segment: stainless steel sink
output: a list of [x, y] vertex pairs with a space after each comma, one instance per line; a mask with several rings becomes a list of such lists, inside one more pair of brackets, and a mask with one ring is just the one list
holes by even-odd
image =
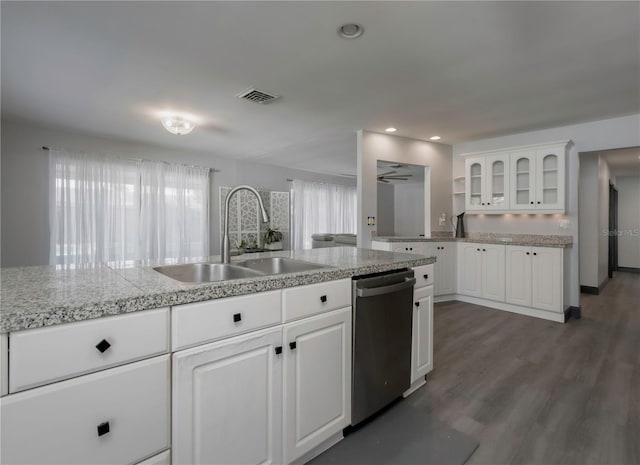
[[249, 269], [258, 271], [268, 275], [289, 273], [307, 271], [318, 269], [328, 268], [328, 266], [292, 259], [277, 257], [270, 258], [260, 258], [247, 260], [239, 262], [234, 262], [234, 265]]
[[213, 263], [197, 263], [195, 264], [171, 265], [156, 267], [153, 269], [156, 271], [178, 281], [189, 283], [197, 283], [222, 281], [261, 276], [265, 274], [259, 271], [234, 265]]

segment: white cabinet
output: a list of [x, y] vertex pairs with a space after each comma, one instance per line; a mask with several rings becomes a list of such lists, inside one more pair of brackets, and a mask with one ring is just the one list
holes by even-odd
[[498, 301], [505, 301], [505, 246], [499, 245], [468, 243], [458, 243], [458, 289], [460, 294]]
[[532, 247], [532, 305], [534, 308], [558, 312], [564, 311], [563, 298], [563, 249], [553, 248]]
[[511, 154], [512, 171], [511, 176], [511, 209], [526, 211], [530, 210], [550, 212], [564, 212], [565, 208], [565, 149], [564, 145], [546, 147], [542, 149], [517, 152]]
[[391, 251], [392, 252], [409, 253], [423, 255], [425, 254], [425, 248], [423, 243], [419, 242], [395, 242], [379, 241], [373, 240], [371, 247], [375, 250]]
[[433, 369], [433, 304], [434, 290], [433, 285], [414, 290], [414, 310], [412, 324], [412, 351], [411, 374], [411, 384], [421, 379]]
[[352, 322], [351, 307], [284, 325], [285, 358], [284, 375], [284, 405], [285, 463], [290, 463], [321, 444], [350, 424], [351, 418], [351, 366]]
[[482, 274], [481, 278], [482, 298], [498, 301], [505, 301], [505, 246], [501, 245], [487, 244], [483, 244], [481, 248]]
[[282, 436], [282, 328], [278, 327], [178, 352], [173, 357], [173, 440], [172, 451], [174, 464], [268, 464], [281, 462]]
[[507, 270], [506, 279], [506, 302], [511, 304], [556, 312], [564, 311], [563, 294], [563, 249], [555, 248], [516, 246], [506, 246], [506, 266]]
[[465, 207], [466, 211], [481, 211], [504, 210], [509, 208], [509, 157], [509, 153], [495, 153], [479, 157], [467, 158], [465, 162], [466, 181], [467, 185]]
[[570, 141], [560, 141], [505, 149], [499, 152], [485, 152], [470, 154], [465, 160], [465, 180], [466, 184], [465, 203], [465, 211], [472, 213], [527, 213], [531, 212], [550, 213], [565, 213], [565, 177], [566, 151]]
[[165, 355], [3, 397], [0, 401], [0, 416], [2, 436], [2, 446], [0, 450], [0, 462], [7, 464], [110, 464], [134, 463], [169, 448], [169, 356]]
[[482, 265], [481, 244], [462, 242], [458, 244], [458, 292], [461, 294], [478, 297], [481, 297], [482, 291], [482, 283], [481, 279], [482, 273]]
[[424, 254], [429, 257], [434, 256], [437, 258], [435, 270], [435, 296], [454, 294], [456, 291], [456, 256], [457, 244], [454, 242], [426, 242]]

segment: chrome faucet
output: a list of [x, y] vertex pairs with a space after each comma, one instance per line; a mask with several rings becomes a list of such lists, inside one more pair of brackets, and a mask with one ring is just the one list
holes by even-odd
[[225, 199], [224, 220], [224, 234], [221, 246], [222, 263], [226, 264], [230, 263], [230, 241], [228, 233], [229, 233], [229, 206], [231, 197], [237, 192], [241, 190], [246, 190], [252, 192], [257, 198], [261, 211], [263, 222], [269, 222], [269, 217], [265, 208], [261, 197], [256, 189], [247, 185], [242, 185], [234, 188], [228, 193]]

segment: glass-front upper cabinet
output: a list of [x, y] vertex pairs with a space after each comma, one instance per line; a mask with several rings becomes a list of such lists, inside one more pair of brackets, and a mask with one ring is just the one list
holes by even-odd
[[486, 157], [486, 178], [485, 182], [486, 188], [485, 196], [484, 200], [486, 209], [491, 210], [506, 210], [510, 208], [509, 199], [509, 154], [497, 154]]
[[565, 206], [564, 191], [565, 193], [565, 177], [564, 146], [536, 151], [536, 205], [537, 209], [548, 210], [564, 210]]
[[486, 157], [480, 158], [470, 158], [465, 160], [466, 181], [465, 202], [465, 211], [483, 210], [485, 202], [485, 185], [484, 181]]
[[535, 181], [536, 151], [525, 151], [523, 152], [515, 152], [511, 154], [510, 161], [510, 208], [513, 210], [532, 210], [536, 208], [536, 186]]

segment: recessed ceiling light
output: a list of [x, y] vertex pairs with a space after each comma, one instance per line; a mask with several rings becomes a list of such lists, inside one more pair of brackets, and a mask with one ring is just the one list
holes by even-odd
[[178, 135], [186, 135], [192, 132], [195, 127], [195, 123], [185, 117], [172, 114], [161, 117], [161, 123], [165, 129], [173, 134]]
[[434, 141], [439, 140], [442, 138], [439, 136], [433, 136], [429, 138], [429, 139]]
[[384, 130], [387, 132], [392, 133], [397, 131], [397, 129], [393, 127], [389, 127]]
[[364, 33], [364, 29], [361, 24], [353, 23], [347, 23], [342, 25], [338, 29], [338, 33], [340, 37], [347, 39], [354, 39], [359, 37]]

